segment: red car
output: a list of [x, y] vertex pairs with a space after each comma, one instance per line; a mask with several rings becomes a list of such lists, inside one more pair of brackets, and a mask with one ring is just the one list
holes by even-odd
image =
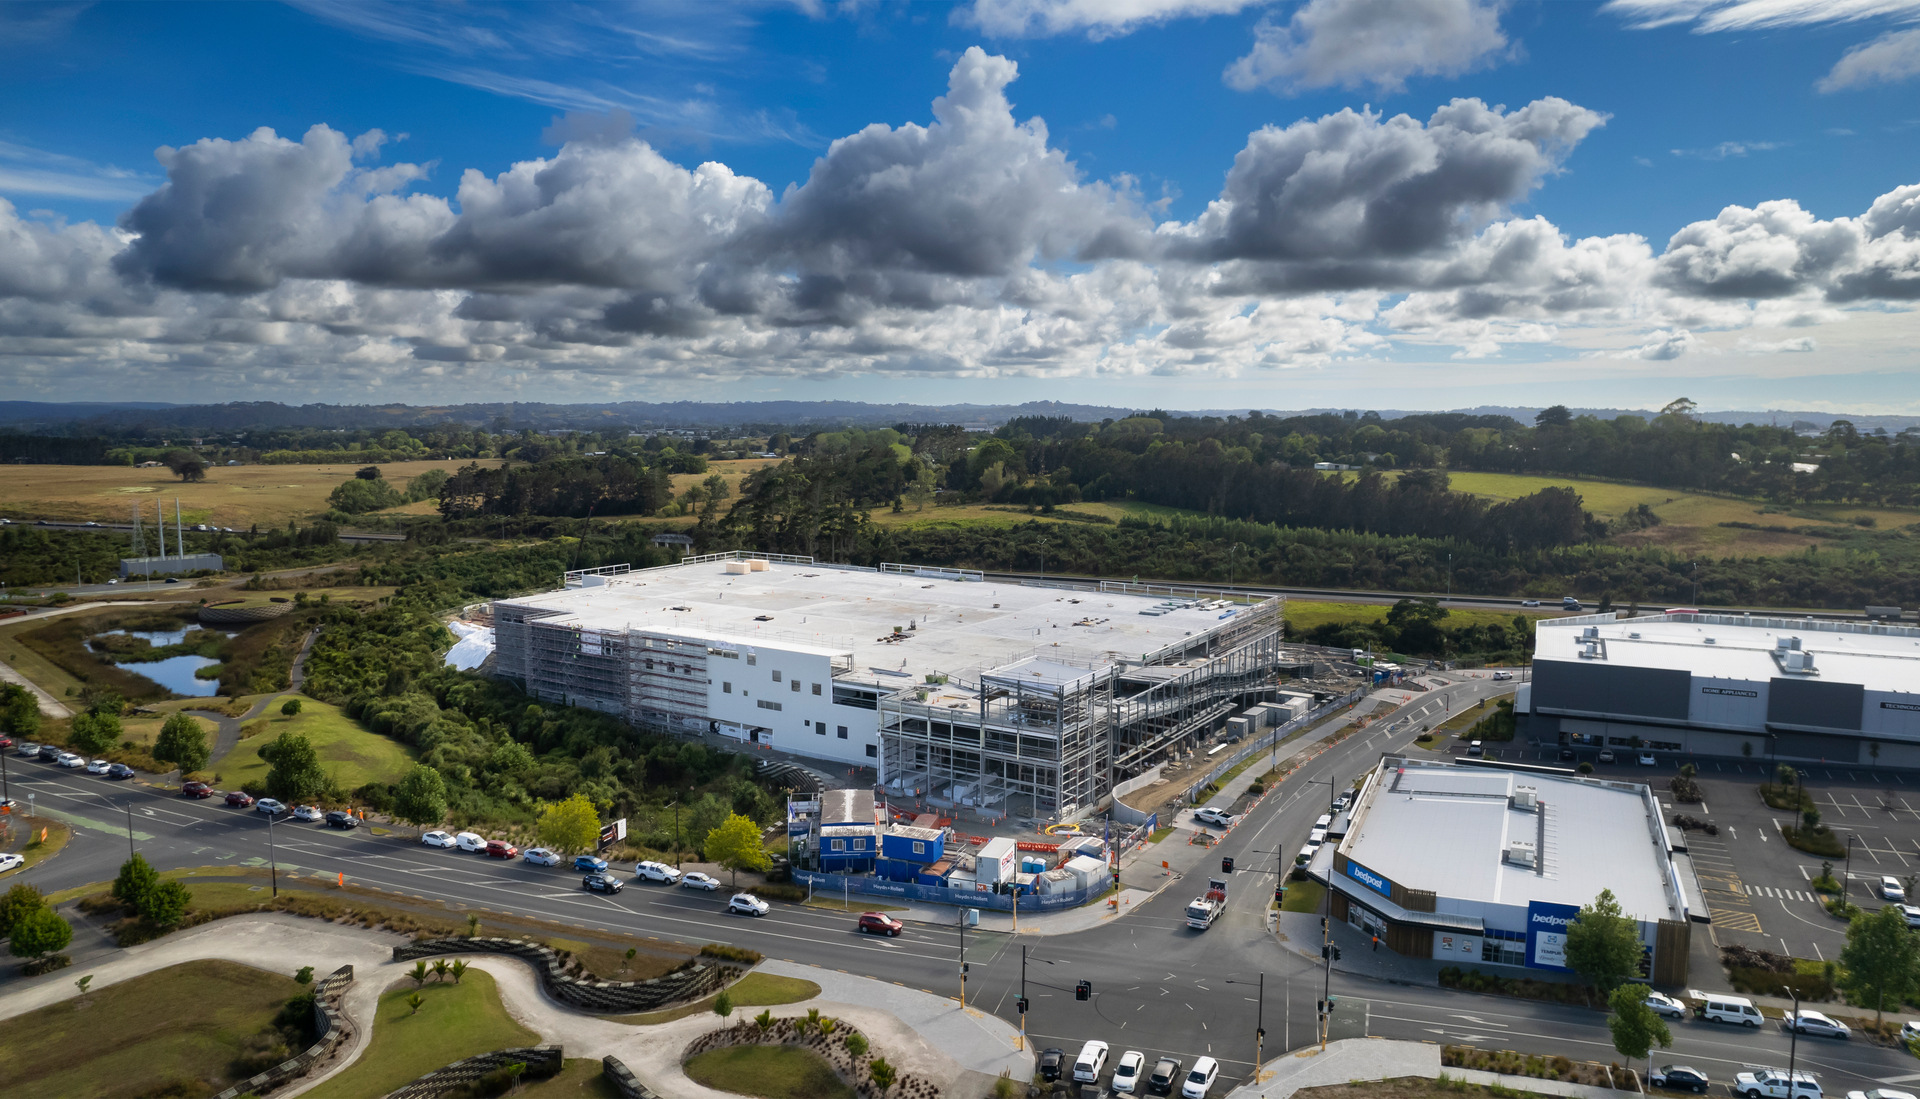
[[874, 934], [883, 934], [896, 937], [902, 932], [904, 925], [899, 921], [879, 912], [866, 912], [861, 915], [858, 922], [858, 927], [861, 931]]
[[239, 789], [228, 793], [225, 798], [225, 804], [229, 806], [244, 807], [252, 807], [256, 800], [250, 795]]
[[488, 842], [485, 851], [487, 857], [509, 859], [518, 857], [520, 853], [518, 848], [503, 841], [493, 840]]
[[9, 737], [0, 734], [0, 750], [9, 749], [14, 746], [14, 741]]
[[211, 796], [214, 792], [211, 786], [203, 782], [194, 781], [183, 784], [181, 791], [181, 796], [205, 799]]

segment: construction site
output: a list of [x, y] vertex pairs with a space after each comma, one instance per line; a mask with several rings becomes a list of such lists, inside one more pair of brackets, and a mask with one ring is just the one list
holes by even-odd
[[568, 574], [563, 590], [495, 601], [496, 674], [516, 679], [536, 697], [617, 714], [638, 726], [726, 739], [854, 768], [873, 768], [890, 798], [982, 814], [1062, 822], [1093, 811], [1117, 784], [1194, 750], [1240, 709], [1272, 699], [1284, 681], [1308, 671], [1281, 653], [1281, 598], [1203, 593], [1156, 584], [989, 581], [975, 571], [888, 564], [875, 568], [827, 564], [802, 557], [734, 552], [641, 571], [621, 566]]

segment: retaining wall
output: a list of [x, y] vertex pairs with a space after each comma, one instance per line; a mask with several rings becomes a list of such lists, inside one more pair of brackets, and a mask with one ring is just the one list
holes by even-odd
[[260, 1095], [302, 1076], [318, 1061], [332, 1052], [352, 1034], [351, 1024], [340, 1005], [347, 989], [354, 980], [353, 966], [345, 965], [315, 985], [315, 1023], [319, 1036], [313, 1044], [300, 1054], [266, 1071], [221, 1092], [215, 1099], [233, 1099], [244, 1094]]
[[604, 1074], [624, 1099], [662, 1099], [658, 1095], [645, 1086], [618, 1058], [612, 1055], [606, 1055], [602, 1060]]
[[497, 953], [518, 957], [530, 963], [550, 995], [561, 1002], [591, 1013], [615, 1014], [653, 1010], [674, 1003], [699, 999], [721, 988], [743, 972], [743, 968], [717, 963], [696, 964], [679, 972], [644, 981], [612, 982], [569, 976], [557, 951], [540, 944], [517, 939], [448, 937], [413, 941], [393, 948], [393, 959], [399, 961], [466, 953]]
[[514, 1063], [524, 1064], [528, 1071], [522, 1078], [558, 1075], [564, 1064], [564, 1051], [561, 1045], [546, 1045], [538, 1047], [522, 1047], [499, 1050], [458, 1061], [422, 1076], [387, 1095], [384, 1099], [433, 1099], [457, 1087], [471, 1082], [497, 1069]]

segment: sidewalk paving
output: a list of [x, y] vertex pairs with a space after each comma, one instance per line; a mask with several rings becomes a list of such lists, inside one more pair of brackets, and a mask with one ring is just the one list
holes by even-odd
[[[229, 918], [121, 951], [93, 966], [77, 966], [16, 984], [0, 1000], [0, 1022], [79, 995], [72, 982], [78, 974], [93, 973], [93, 990], [178, 964], [217, 958], [288, 974], [310, 964], [320, 976], [352, 963], [356, 978], [343, 1003], [356, 1025], [351, 1048], [322, 1071], [284, 1094], [290, 1099], [343, 1070], [361, 1055], [371, 1040], [374, 1012], [382, 992], [404, 983], [411, 964], [392, 961], [392, 948], [407, 941], [406, 936], [354, 929], [281, 913]], [[816, 999], [769, 1009], [777, 1017], [802, 1016], [812, 1007], [856, 1025], [898, 1067], [948, 1086], [962, 1079], [983, 1095], [1002, 1070], [1023, 1082], [1032, 1076], [1034, 1054], [1015, 1050], [1018, 1028], [948, 998], [896, 984], [788, 962], [767, 961], [759, 967], [766, 972], [814, 981], [823, 990]], [[500, 955], [475, 954], [467, 961], [494, 976], [509, 1014], [548, 1042], [564, 1044], [568, 1058], [617, 1056], [663, 1099], [733, 1099], [693, 1083], [680, 1070], [680, 1051], [699, 1034], [736, 1021], [701, 1013], [667, 1024], [642, 1027], [576, 1011], [547, 997], [527, 963]]]
[[1264, 1066], [1275, 1075], [1264, 1083], [1243, 1085], [1227, 1095], [1226, 1099], [1286, 1099], [1302, 1088], [1411, 1077], [1436, 1078], [1444, 1071], [1447, 1076], [1479, 1084], [1504, 1086], [1538, 1094], [1566, 1096], [1578, 1099], [1614, 1099], [1637, 1092], [1458, 1068], [1442, 1069], [1439, 1045], [1422, 1042], [1365, 1038], [1331, 1041], [1324, 1052], [1315, 1047], [1279, 1057]]

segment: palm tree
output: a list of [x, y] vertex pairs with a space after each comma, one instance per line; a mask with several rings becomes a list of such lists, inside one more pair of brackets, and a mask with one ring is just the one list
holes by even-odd
[[433, 963], [432, 968], [436, 981], [444, 981], [449, 969], [448, 962], [444, 959], [436, 959]]
[[449, 970], [456, 984], [459, 984], [464, 973], [470, 967], [462, 960], [455, 960], [449, 968]]
[[417, 988], [423, 985], [428, 972], [428, 965], [426, 961], [420, 959], [408, 974], [415, 982]]

